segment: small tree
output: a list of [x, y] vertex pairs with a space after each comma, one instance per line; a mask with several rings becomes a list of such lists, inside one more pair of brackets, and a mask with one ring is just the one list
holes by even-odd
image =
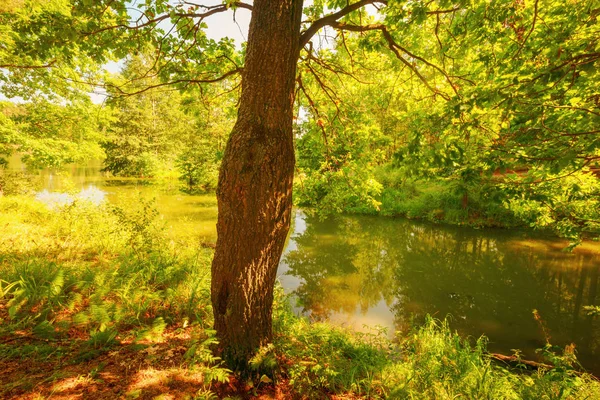
[[179, 171], [179, 178], [184, 185], [183, 191], [191, 194], [203, 191], [207, 191], [216, 188], [218, 176], [218, 166], [217, 155], [213, 148], [207, 143], [183, 150], [178, 156], [176, 160], [176, 165]]

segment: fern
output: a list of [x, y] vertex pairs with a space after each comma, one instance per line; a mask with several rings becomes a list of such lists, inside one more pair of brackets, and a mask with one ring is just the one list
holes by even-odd
[[137, 336], [136, 340], [145, 340], [143, 339], [154, 341], [160, 339], [166, 327], [166, 323], [162, 317], [158, 317], [153, 321], [152, 326], [148, 328], [141, 331]]
[[250, 368], [254, 371], [269, 373], [271, 373], [276, 369], [277, 365], [277, 360], [274, 351], [274, 344], [268, 344], [268, 345], [261, 347], [251, 359], [250, 358], [249, 364]]

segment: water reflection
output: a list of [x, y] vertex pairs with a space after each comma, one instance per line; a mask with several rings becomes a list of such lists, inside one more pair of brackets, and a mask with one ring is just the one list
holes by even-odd
[[477, 337], [484, 333], [490, 340], [490, 350], [508, 353], [517, 348], [524, 350], [528, 357], [535, 357], [534, 350], [546, 342], [540, 325], [531, 313], [538, 309], [554, 344], [565, 345], [572, 342], [576, 344], [579, 357], [585, 366], [599, 372], [600, 321], [586, 315], [582, 306], [597, 303], [600, 268], [600, 253], [597, 247], [589, 244], [571, 254], [560, 251], [566, 243], [556, 240], [540, 238], [531, 239], [527, 234], [496, 230], [479, 231], [470, 229], [436, 226], [404, 220], [363, 217], [343, 217], [322, 222], [298, 211], [295, 224], [301, 219], [305, 230], [293, 234], [280, 271], [285, 277], [296, 277], [294, 290], [300, 310], [317, 320], [328, 319], [360, 328], [363, 323], [377, 323], [398, 330], [407, 330], [412, 318], [420, 319], [426, 314], [444, 317], [451, 314], [453, 327], [463, 334]]
[[62, 192], [51, 192], [46, 189], [36, 194], [35, 198], [47, 206], [52, 209], [60, 208], [60, 207], [73, 204], [76, 201], [86, 202], [97, 206], [101, 204], [105, 201], [106, 194], [107, 193], [90, 184], [88, 187], [80, 190], [80, 192], [74, 195]]

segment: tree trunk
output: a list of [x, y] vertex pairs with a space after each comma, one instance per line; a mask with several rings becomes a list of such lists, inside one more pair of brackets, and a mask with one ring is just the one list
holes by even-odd
[[295, 163], [292, 128], [296, 67], [299, 54], [299, 35], [303, 0], [254, 0], [246, 58], [242, 78], [242, 91], [237, 120], [227, 144], [220, 172], [217, 193], [218, 204], [217, 241], [212, 268], [212, 283], [211, 292], [215, 325], [223, 358], [235, 369], [245, 369], [248, 360], [258, 348], [270, 342], [272, 338], [272, 312], [273, 292], [277, 269], [290, 223], [293, 172]]

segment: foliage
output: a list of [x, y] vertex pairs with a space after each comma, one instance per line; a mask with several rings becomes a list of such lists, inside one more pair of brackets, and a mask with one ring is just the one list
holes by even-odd
[[[19, 200], [7, 196], [2, 202], [3, 213], [8, 211], [9, 228], [0, 243], [3, 281], [12, 288], [9, 292], [4, 289], [4, 296], [9, 296], [8, 307], [12, 328], [37, 323], [52, 324], [54, 334], [63, 335], [72, 325], [88, 330], [93, 337], [97, 332], [115, 331], [124, 326], [137, 326], [143, 331], [146, 325], [153, 327], [148, 332], [157, 333], [157, 321], [165, 321], [170, 324], [183, 320], [194, 321], [201, 315], [203, 319], [208, 318], [206, 291], [208, 280], [208, 270], [198, 270], [199, 263], [208, 263], [207, 255], [201, 251], [178, 258], [166, 248], [164, 252], [156, 252], [164, 238], [153, 221], [156, 215], [150, 204], [143, 202], [138, 209], [127, 209], [77, 202], [52, 212], [31, 200], [19, 205]], [[204, 301], [205, 306], [199, 306], [197, 301]], [[19, 215], [9, 211], [19, 209]]]
[[420, 177], [406, 176], [404, 171], [389, 164], [375, 170], [375, 179], [382, 182], [384, 189], [381, 196], [381, 209], [380, 214], [390, 216], [401, 216], [451, 224], [490, 227], [494, 226], [511, 227], [522, 225], [522, 221], [514, 215], [514, 211], [503, 203], [507, 197], [500, 187], [491, 183], [465, 187], [464, 183], [451, 178]]
[[0, 195], [15, 195], [32, 194], [41, 188], [41, 183], [37, 177], [26, 172], [14, 171], [8, 170], [10, 169], [0, 167]]
[[[180, 144], [180, 139], [190, 127], [193, 121], [183, 113], [179, 92], [163, 91], [157, 89], [147, 91], [136, 96], [116, 97], [108, 100], [107, 104], [112, 111], [112, 121], [109, 127], [109, 134], [103, 141], [103, 146], [106, 152], [106, 158], [104, 162], [104, 169], [117, 176], [155, 177], [166, 166], [173, 163], [173, 158]], [[150, 68], [148, 59], [143, 55], [137, 55], [130, 58], [123, 69], [121, 75], [113, 79], [124, 82]], [[136, 83], [131, 90], [139, 90], [157, 82], [156, 78], [148, 78]]]
[[[163, 0], [149, 1], [137, 4], [137, 10], [130, 8], [129, 2], [122, 0], [81, 1], [59, 0], [54, 1], [25, 0], [11, 2], [8, 6], [0, 8], [0, 38], [4, 45], [0, 51], [0, 80], [4, 82], [3, 91], [10, 97], [20, 96], [27, 97], [38, 92], [66, 96], [89, 88], [90, 84], [116, 88], [100, 67], [108, 62], [125, 58], [147, 46], [158, 48], [156, 63], [158, 74], [162, 81], [171, 80], [178, 82], [177, 88], [184, 88], [190, 76], [209, 79], [230, 68], [217, 60], [229, 60], [235, 65], [240, 62], [240, 55], [236, 54], [233, 42], [227, 38], [218, 42], [208, 39], [204, 31], [205, 23], [193, 21], [194, 11], [202, 11], [201, 7], [178, 2], [171, 3]], [[141, 13], [141, 18], [137, 20], [138, 26], [132, 28], [130, 24], [132, 17], [131, 13]]]
[[[361, 68], [355, 67], [353, 78], [335, 72], [344, 68], [354, 69], [349, 60], [327, 50], [322, 50], [318, 59], [309, 53], [300, 66], [299, 112], [305, 114], [298, 125], [296, 135], [299, 176], [295, 186], [297, 204], [314, 207], [319, 214], [326, 215], [349, 211], [361, 211], [373, 212], [379, 210], [382, 186], [374, 177], [375, 168], [388, 160], [393, 151], [398, 128], [393, 126], [393, 115], [386, 109], [392, 104], [396, 104], [394, 82], [388, 79], [384, 75], [389, 64], [373, 57], [365, 57]], [[378, 88], [360, 82], [374, 82], [379, 80]], [[329, 83], [323, 88], [323, 78]]]
[[588, 313], [588, 315], [596, 316], [600, 316], [600, 306], [585, 306], [584, 308]]
[[590, 173], [589, 169], [585, 168], [581, 171], [573, 170], [566, 176], [548, 175], [548, 179], [539, 183], [533, 188], [527, 184], [516, 185], [512, 187], [508, 184], [507, 191], [510, 195], [507, 200], [507, 208], [511, 209], [519, 218], [533, 227], [548, 227], [558, 234], [571, 239], [575, 243], [579, 243], [581, 231], [597, 234], [600, 230], [600, 185], [597, 177]]
[[180, 172], [180, 181], [185, 185], [183, 190], [187, 193], [194, 193], [200, 191], [204, 191], [216, 188], [218, 173], [218, 165], [216, 161], [216, 155], [214, 149], [209, 143], [196, 147], [184, 150], [178, 157], [176, 161], [176, 165]]
[[[300, 67], [299, 111], [309, 115], [297, 133], [299, 166], [303, 180], [296, 184], [298, 204], [313, 206], [319, 214], [350, 212], [393, 214], [459, 223], [511, 226], [517, 224], [552, 230], [577, 244], [582, 234], [598, 234], [600, 210], [596, 201], [600, 185], [597, 174], [598, 153], [597, 54], [597, 12], [588, 3], [549, 2], [548, 3], [504, 1], [493, 2], [428, 2], [393, 3], [382, 9], [378, 16], [357, 16], [343, 21], [353, 29], [340, 29], [332, 48], [305, 48]], [[344, 169], [354, 171], [358, 180], [334, 181], [327, 176]], [[431, 188], [433, 198], [413, 193], [414, 187]], [[376, 18], [382, 19], [390, 35], [384, 41]], [[347, 196], [353, 187], [362, 189], [359, 196]], [[369, 189], [382, 183], [381, 195]], [[373, 24], [363, 32], [356, 27]], [[393, 57], [382, 59], [382, 53]]]
[[229, 382], [232, 371], [224, 367], [220, 358], [213, 355], [212, 349], [218, 342], [215, 336], [216, 331], [207, 329], [203, 333], [203, 338], [199, 337], [192, 339], [191, 345], [184, 355], [187, 361], [193, 365], [197, 363], [200, 367], [200, 371], [204, 374], [206, 381], [206, 386], [210, 385], [214, 381], [224, 383]]
[[[107, 155], [104, 169], [117, 176], [166, 177], [178, 176], [181, 181], [185, 183], [185, 191], [190, 192], [215, 189], [219, 157], [231, 127], [231, 108], [236, 96], [235, 90], [216, 98], [220, 90], [205, 90], [199, 94], [192, 90], [183, 94], [176, 91], [161, 88], [147, 89], [161, 85], [150, 64], [152, 60], [148, 54], [141, 52], [128, 59], [120, 75], [112, 78], [113, 85], [120, 88], [111, 90], [112, 97], [106, 102], [111, 111], [112, 120], [108, 129], [109, 133], [102, 143]], [[134, 96], [123, 96], [119, 94], [124, 90], [139, 93]], [[146, 76], [142, 79], [136, 77], [145, 72]]]
[[105, 114], [100, 108], [92, 104], [89, 99], [82, 99], [62, 104], [49, 101], [42, 97], [34, 97], [30, 102], [19, 104], [0, 102], [0, 118], [3, 122], [0, 126], [0, 156], [8, 156], [14, 153], [20, 154], [22, 160], [29, 168], [34, 169], [48, 167], [60, 167], [72, 163], [82, 163], [86, 161], [103, 157], [103, 152], [99, 143], [102, 136], [101, 126], [105, 119]]
[[[0, 80], [2, 84], [2, 91], [9, 97], [19, 97], [28, 98], [43, 93], [51, 97], [56, 96], [68, 98], [90, 88], [83, 81], [102, 75], [99, 66], [117, 56], [123, 56], [123, 52], [113, 52], [114, 46], [131, 49], [136, 44], [110, 34], [98, 35], [92, 41], [80, 33], [96, 29], [99, 25], [121, 23], [129, 19], [125, 4], [113, 3], [109, 12], [103, 2], [73, 2], [66, 0], [47, 1], [41, 0], [11, 0], [0, 5], [0, 41], [3, 45], [0, 49]], [[95, 15], [94, 20], [85, 17]]]
[[[305, 7], [298, 81], [299, 97], [298, 112], [308, 116], [298, 130], [300, 204], [315, 206], [320, 214], [379, 210], [456, 222], [495, 218], [524, 223], [535, 228], [549, 228], [577, 243], [583, 234], [596, 235], [600, 232], [597, 169], [600, 158], [598, 72], [598, 8], [594, 1], [437, 0], [344, 2], [337, 0], [317, 0]], [[106, 125], [111, 136], [104, 142], [108, 169], [118, 175], [153, 176], [172, 169], [177, 154], [189, 189], [214, 171], [221, 147], [199, 150], [195, 146], [204, 142], [183, 134], [205, 125], [181, 110], [181, 94], [160, 91], [165, 87], [202, 95], [208, 83], [221, 82], [224, 93], [235, 92], [246, 49], [238, 50], [229, 38], [216, 42], [207, 38], [205, 19], [213, 13], [250, 7], [244, 3], [227, 1], [209, 8], [184, 1], [147, 0], [132, 10], [128, 1], [12, 0], [0, 8], [0, 77], [2, 92], [10, 97], [21, 96], [30, 102], [23, 106], [3, 105], [0, 150], [2, 156], [18, 150], [32, 166], [58, 166], [100, 155], [97, 136]], [[119, 325], [136, 313], [134, 307], [74, 272], [49, 273], [56, 265], [40, 262], [38, 273], [22, 262], [10, 263], [11, 316], [40, 309], [36, 332], [51, 334], [50, 319], [72, 292], [83, 296], [78, 282], [91, 290], [89, 306], [76, 314], [95, 345], [104, 346], [115, 341]], [[130, 246], [122, 277], [165, 294], [170, 307], [168, 291], [159, 285], [170, 281], [152, 268], [156, 240], [146, 240], [145, 218], [114, 227]], [[94, 119], [84, 93], [98, 86], [104, 87], [113, 98], [114, 120], [104, 123]], [[424, 181], [435, 189], [422, 196], [398, 193], [399, 188], [384, 188], [374, 175], [385, 167], [400, 169], [401, 191]], [[110, 60], [126, 60], [129, 68], [119, 77], [107, 77], [101, 66]], [[71, 204], [78, 219], [66, 218], [73, 227], [96, 218], [87, 209]], [[337, 33], [329, 49], [311, 36], [327, 26]], [[112, 290], [125, 283], [115, 276], [101, 276]], [[435, 393], [455, 394], [441, 382]], [[131, 222], [116, 212], [107, 220]], [[137, 276], [147, 273], [159, 280], [139, 281]], [[253, 104], [253, 110], [267, 110], [272, 104]], [[367, 13], [364, 5], [375, 5], [379, 12]], [[161, 304], [163, 297], [148, 299], [148, 304]], [[269, 46], [268, 41], [248, 45]], [[349, 344], [333, 341], [348, 350]], [[570, 388], [559, 388], [560, 396]]]

